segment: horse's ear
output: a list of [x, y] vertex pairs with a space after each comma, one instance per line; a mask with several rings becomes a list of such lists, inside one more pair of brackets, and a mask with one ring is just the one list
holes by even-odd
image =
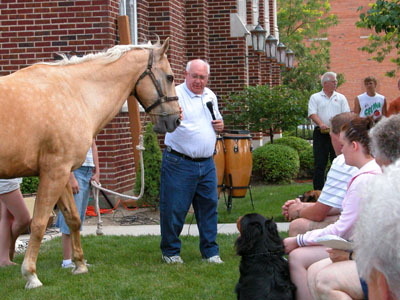
[[163, 56], [168, 51], [169, 45], [169, 36], [165, 41], [161, 47], [160, 52], [160, 56]]

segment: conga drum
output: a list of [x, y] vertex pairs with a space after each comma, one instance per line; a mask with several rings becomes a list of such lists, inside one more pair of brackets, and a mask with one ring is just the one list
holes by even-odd
[[252, 155], [251, 136], [249, 131], [241, 130], [243, 131], [232, 131], [223, 135], [225, 150], [225, 183], [226, 189], [230, 191], [230, 197], [239, 198], [245, 197], [248, 188], [249, 188], [252, 169]]
[[213, 158], [215, 163], [217, 176], [218, 195], [218, 199], [220, 197], [220, 193], [223, 185], [224, 174], [225, 168], [225, 153], [224, 149], [223, 138], [220, 136], [218, 136], [216, 142]]

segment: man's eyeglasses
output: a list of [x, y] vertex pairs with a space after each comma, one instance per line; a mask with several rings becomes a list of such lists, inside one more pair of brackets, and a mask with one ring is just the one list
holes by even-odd
[[200, 75], [193, 73], [189, 73], [189, 74], [192, 79], [196, 79], [205, 80], [208, 78], [208, 75]]

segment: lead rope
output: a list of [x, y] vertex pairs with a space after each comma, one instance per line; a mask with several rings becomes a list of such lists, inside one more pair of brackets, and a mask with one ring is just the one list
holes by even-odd
[[101, 217], [99, 205], [99, 191], [101, 190], [123, 198], [135, 200], [139, 200], [143, 196], [144, 192], [144, 171], [143, 154], [142, 154], [145, 149], [143, 145], [143, 136], [139, 134], [139, 145], [136, 146], [136, 149], [139, 150], [140, 159], [141, 173], [141, 188], [139, 196], [130, 196], [118, 193], [108, 189], [102, 187], [100, 183], [98, 184], [94, 181], [91, 182], [93, 195], [95, 199], [95, 208], [98, 218], [97, 228], [96, 233], [98, 235], [103, 235], [102, 226], [103, 228]]

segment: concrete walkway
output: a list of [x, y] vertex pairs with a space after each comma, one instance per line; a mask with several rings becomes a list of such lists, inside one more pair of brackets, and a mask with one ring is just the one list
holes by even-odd
[[[160, 225], [132, 225], [130, 226], [103, 226], [102, 230], [104, 235], [116, 235], [120, 236], [127, 235], [131, 236], [152, 235], [160, 235]], [[236, 224], [218, 224], [218, 234], [238, 234]], [[24, 252], [29, 241], [30, 235], [26, 234], [19, 237], [17, 241], [16, 250], [19, 253]], [[196, 224], [185, 224], [181, 235], [186, 236], [184, 235], [198, 236], [199, 234]], [[62, 236], [57, 227], [53, 229], [48, 229], [44, 235], [43, 242], [50, 240], [55, 237]], [[91, 235], [96, 235], [97, 226], [89, 225], [84, 225], [81, 234], [82, 236]], [[288, 231], [289, 227], [289, 223], [277, 223], [278, 231]]]

